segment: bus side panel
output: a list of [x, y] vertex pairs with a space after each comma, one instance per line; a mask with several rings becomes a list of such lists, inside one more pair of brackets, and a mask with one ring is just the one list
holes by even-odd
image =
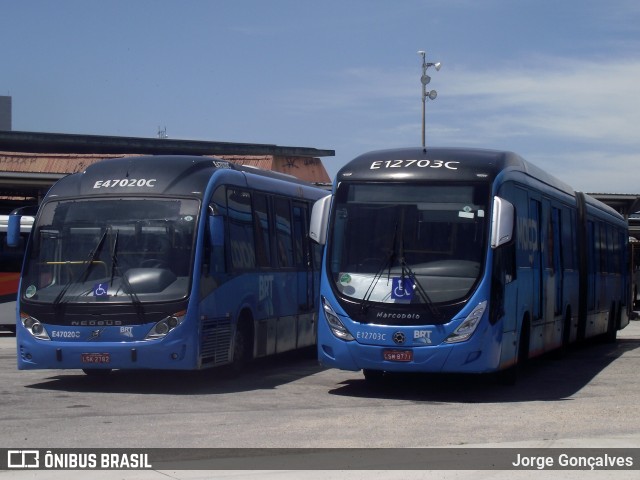
[[[498, 195], [513, 203], [516, 212], [515, 253], [515, 265], [513, 275], [505, 280], [505, 315], [503, 320], [504, 338], [501, 359], [501, 369], [515, 364], [519, 348], [528, 348], [527, 356], [531, 357], [559, 347], [577, 338], [578, 286], [577, 254], [573, 246], [576, 234], [575, 223], [576, 216], [571, 197], [563, 194], [559, 197], [544, 191], [544, 186], [529, 186], [530, 180], [522, 177], [518, 182], [508, 181], [500, 186]], [[528, 345], [521, 347], [518, 340], [525, 334], [529, 339]]]

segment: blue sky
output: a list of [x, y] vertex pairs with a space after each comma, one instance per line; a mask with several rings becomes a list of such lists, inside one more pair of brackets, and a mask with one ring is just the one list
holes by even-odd
[[513, 150], [581, 191], [605, 193], [640, 193], [640, 2], [629, 0], [228, 0], [0, 1], [0, 94], [13, 96], [13, 130], [152, 137], [165, 126], [169, 138], [258, 143], [334, 149], [337, 156], [322, 159], [331, 177], [350, 159], [368, 150], [421, 145], [421, 60], [417, 50], [427, 51], [427, 61], [443, 63], [441, 71], [428, 70], [438, 99], [427, 102], [426, 139], [430, 146], [469, 146]]

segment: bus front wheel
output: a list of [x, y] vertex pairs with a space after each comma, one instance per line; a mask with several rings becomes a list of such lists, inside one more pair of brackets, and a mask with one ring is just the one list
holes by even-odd
[[383, 381], [384, 377], [384, 371], [381, 370], [363, 369], [363, 374], [366, 381], [371, 384], [377, 384]]
[[249, 320], [240, 320], [237, 326], [234, 338], [232, 365], [234, 371], [239, 372], [249, 362], [252, 357], [252, 345], [250, 331]]
[[529, 345], [530, 335], [528, 317], [523, 322], [520, 333], [518, 344], [518, 349], [516, 355], [516, 360], [515, 364], [502, 371], [498, 372], [498, 379], [501, 384], [511, 386], [515, 385], [525, 365], [529, 359]]

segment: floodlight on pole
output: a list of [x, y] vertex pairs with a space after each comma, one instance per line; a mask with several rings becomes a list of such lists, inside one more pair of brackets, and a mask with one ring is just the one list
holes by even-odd
[[431, 77], [426, 74], [428, 67], [434, 67], [436, 71], [439, 71], [442, 66], [441, 62], [426, 62], [426, 52], [421, 50], [417, 52], [422, 58], [422, 74], [421, 78], [422, 90], [422, 145], [424, 149], [426, 145], [425, 138], [425, 132], [426, 126], [425, 127], [426, 99], [435, 100], [437, 96], [437, 91], [433, 90], [427, 91], [426, 86], [430, 83]]

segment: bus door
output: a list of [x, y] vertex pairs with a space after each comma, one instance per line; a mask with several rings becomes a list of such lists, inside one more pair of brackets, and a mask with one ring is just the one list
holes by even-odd
[[551, 267], [553, 274], [552, 278], [554, 297], [553, 313], [555, 317], [562, 314], [563, 306], [563, 297], [564, 271], [562, 259], [562, 251], [560, 239], [561, 233], [561, 212], [559, 208], [553, 207], [551, 213], [549, 239], [549, 254], [551, 262]]
[[532, 300], [531, 307], [532, 321], [535, 322], [542, 318], [543, 304], [542, 286], [543, 282], [543, 268], [541, 250], [542, 227], [541, 218], [541, 202], [530, 197], [529, 212], [529, 216], [531, 228], [529, 229], [531, 251], [530, 258], [532, 273]]
[[600, 262], [599, 255], [599, 247], [598, 249], [595, 242], [599, 242], [599, 230], [593, 221], [587, 221], [587, 248], [588, 270], [587, 308], [587, 317], [596, 307], [596, 273]]

